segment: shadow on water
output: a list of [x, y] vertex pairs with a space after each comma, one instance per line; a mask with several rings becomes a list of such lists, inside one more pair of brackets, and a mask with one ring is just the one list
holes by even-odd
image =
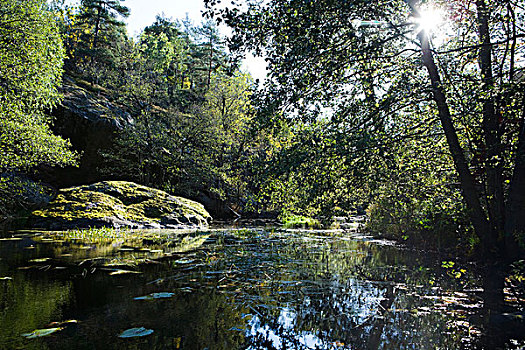
[[[482, 335], [482, 281], [474, 266], [456, 266], [431, 254], [401, 249], [390, 242], [318, 231], [226, 230], [204, 232], [150, 232], [114, 234], [91, 238], [72, 233], [23, 234], [0, 242], [0, 348], [55, 349], [346, 349], [463, 349], [488, 347]], [[499, 337], [492, 336], [502, 348], [520, 348], [524, 341], [510, 334]], [[35, 330], [57, 328], [55, 333], [33, 339], [21, 336]], [[148, 335], [120, 339], [123, 331], [134, 328], [134, 332]]]

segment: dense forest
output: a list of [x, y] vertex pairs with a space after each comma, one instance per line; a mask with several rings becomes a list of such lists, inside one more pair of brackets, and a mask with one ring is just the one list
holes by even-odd
[[[448, 19], [446, 27], [426, 30], [420, 21], [429, 21], [419, 2], [390, 2], [341, 4], [329, 1], [318, 4], [307, 2], [252, 4], [246, 9], [222, 7], [214, 1], [208, 1], [207, 20], [196, 26], [189, 20], [175, 20], [160, 16], [136, 38], [129, 38], [123, 21], [131, 11], [119, 1], [82, 1], [78, 7], [66, 6], [62, 1], [2, 1], [1, 51], [2, 137], [1, 167], [2, 215], [5, 219], [21, 215], [20, 209], [29, 209], [27, 179], [45, 180], [60, 188], [65, 174], [85, 162], [86, 151], [60, 136], [62, 119], [53, 114], [66, 91], [66, 81], [115, 106], [106, 118], [126, 117], [111, 136], [111, 144], [99, 149], [89, 165], [90, 180], [111, 179], [128, 180], [208, 202], [218, 216], [276, 215], [313, 217], [328, 225], [332, 217], [368, 212], [370, 229], [399, 239], [429, 242], [515, 257], [523, 247], [524, 149], [523, 42], [523, 10], [521, 2], [510, 1], [442, 4]], [[239, 58], [246, 50], [267, 58], [269, 75], [263, 87], [239, 69]], [[221, 37], [217, 24], [225, 21], [233, 30], [232, 38]], [[49, 176], [49, 167], [67, 167], [61, 176]], [[69, 179], [68, 185], [89, 181], [81, 176], [76, 181]]]
[[[82, 166], [86, 153], [82, 147], [71, 148], [70, 142], [55, 135], [63, 129], [53, 112], [66, 88], [61, 86], [62, 79], [115, 107], [104, 117], [116, 119], [121, 115], [127, 116], [114, 134], [111, 146], [99, 149], [93, 169], [88, 169], [91, 180], [108, 178], [134, 181], [195, 198], [202, 192], [219, 201], [245, 207], [255, 191], [248, 187], [248, 177], [253, 176], [255, 158], [266, 151], [265, 135], [255, 123], [250, 98], [253, 83], [248, 75], [238, 70], [227, 53], [217, 28], [211, 21], [196, 27], [188, 20], [180, 21], [159, 17], [135, 39], [128, 37], [123, 20], [130, 12], [118, 1], [82, 1], [80, 7], [68, 7], [56, 2], [48, 4], [43, 1], [8, 1], [2, 3], [2, 171], [5, 175], [2, 184], [3, 201], [1, 214], [5, 217], [16, 215], [13, 211], [24, 205], [24, 198], [11, 189], [18, 184], [12, 177], [23, 173], [39, 180], [43, 168]], [[60, 180], [50, 177], [60, 187]], [[86, 180], [80, 177], [75, 185]]]

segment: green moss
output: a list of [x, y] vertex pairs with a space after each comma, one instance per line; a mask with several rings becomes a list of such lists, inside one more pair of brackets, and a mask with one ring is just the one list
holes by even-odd
[[46, 209], [33, 212], [33, 217], [40, 223], [45, 219], [70, 221], [81, 220], [100, 220], [115, 219], [140, 224], [155, 223], [159, 224], [163, 221], [186, 223], [207, 223], [211, 218], [202, 205], [184, 198], [172, 196], [166, 192], [129, 182], [119, 181], [105, 181], [98, 183], [61, 190], [57, 197]]
[[60, 218], [70, 220], [80, 217], [92, 219], [120, 215], [125, 214], [125, 207], [122, 202], [115, 198], [103, 193], [94, 192], [75, 189], [66, 189], [60, 193], [47, 209], [32, 212], [34, 216], [54, 218]]

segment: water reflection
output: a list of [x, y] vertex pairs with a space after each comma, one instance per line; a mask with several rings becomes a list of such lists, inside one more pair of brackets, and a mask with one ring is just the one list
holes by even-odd
[[[438, 257], [400, 249], [388, 243], [338, 236], [323, 237], [315, 233], [242, 230], [222, 230], [202, 233], [193, 232], [158, 235], [143, 234], [132, 237], [115, 237], [97, 241], [88, 241], [59, 234], [34, 237], [28, 234], [17, 240], [0, 241], [0, 275], [12, 278], [0, 281], [0, 348], [75, 349], [375, 349], [477, 348], [480, 334], [472, 320], [480, 312], [479, 277], [466, 270], [459, 279], [442, 268]], [[50, 336], [34, 340], [25, 339], [19, 335], [69, 319], [79, 320]], [[137, 327], [155, 330], [150, 336], [122, 339], [117, 337], [123, 330]], [[170, 297], [135, 299], [153, 293]]]

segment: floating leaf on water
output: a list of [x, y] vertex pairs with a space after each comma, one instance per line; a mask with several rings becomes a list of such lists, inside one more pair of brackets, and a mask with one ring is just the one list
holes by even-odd
[[148, 259], [144, 259], [142, 260], [144, 263], [155, 264], [162, 264], [162, 262], [156, 260]]
[[191, 259], [180, 259], [175, 261], [174, 262], [174, 263], [181, 264], [189, 264], [195, 261]]
[[164, 282], [166, 280], [162, 278], [158, 278], [160, 279], [157, 279], [153, 281], [146, 283], [147, 285], [152, 284], [160, 284]]
[[122, 332], [118, 337], [123, 338], [140, 337], [149, 335], [153, 333], [154, 331], [150, 329], [147, 329], [143, 327], [138, 327], [140, 328], [134, 328], [128, 329]]
[[142, 272], [127, 270], [117, 269], [119, 270], [115, 270], [109, 273], [109, 275], [113, 275], [130, 274], [139, 274]]
[[25, 333], [21, 335], [29, 339], [32, 339], [46, 336], [61, 330], [64, 328], [60, 327], [55, 327], [57, 328], [40, 329], [34, 330], [34, 331], [30, 333]]
[[42, 265], [38, 266], [34, 266], [40, 270], [46, 271], [50, 269], [51, 267], [51, 265]]
[[136, 261], [132, 261], [120, 260], [120, 261], [104, 263], [103, 266], [108, 267], [133, 267], [137, 265]]
[[166, 298], [171, 298], [174, 294], [175, 293], [167, 292], [160, 292], [156, 293], [152, 293], [148, 295], [139, 297], [135, 297], [134, 300], [150, 300]]
[[39, 258], [35, 259], [29, 260], [29, 262], [38, 263], [42, 262], [46, 262], [52, 259], [50, 258]]
[[74, 324], [78, 323], [78, 321], [73, 319], [69, 320], [68, 320], [60, 322], [52, 322], [47, 325], [50, 326], [59, 326], [67, 324], [76, 323]]
[[242, 329], [237, 327], [233, 327], [228, 330], [233, 331], [237, 331], [244, 332], [245, 330], [246, 329]]

